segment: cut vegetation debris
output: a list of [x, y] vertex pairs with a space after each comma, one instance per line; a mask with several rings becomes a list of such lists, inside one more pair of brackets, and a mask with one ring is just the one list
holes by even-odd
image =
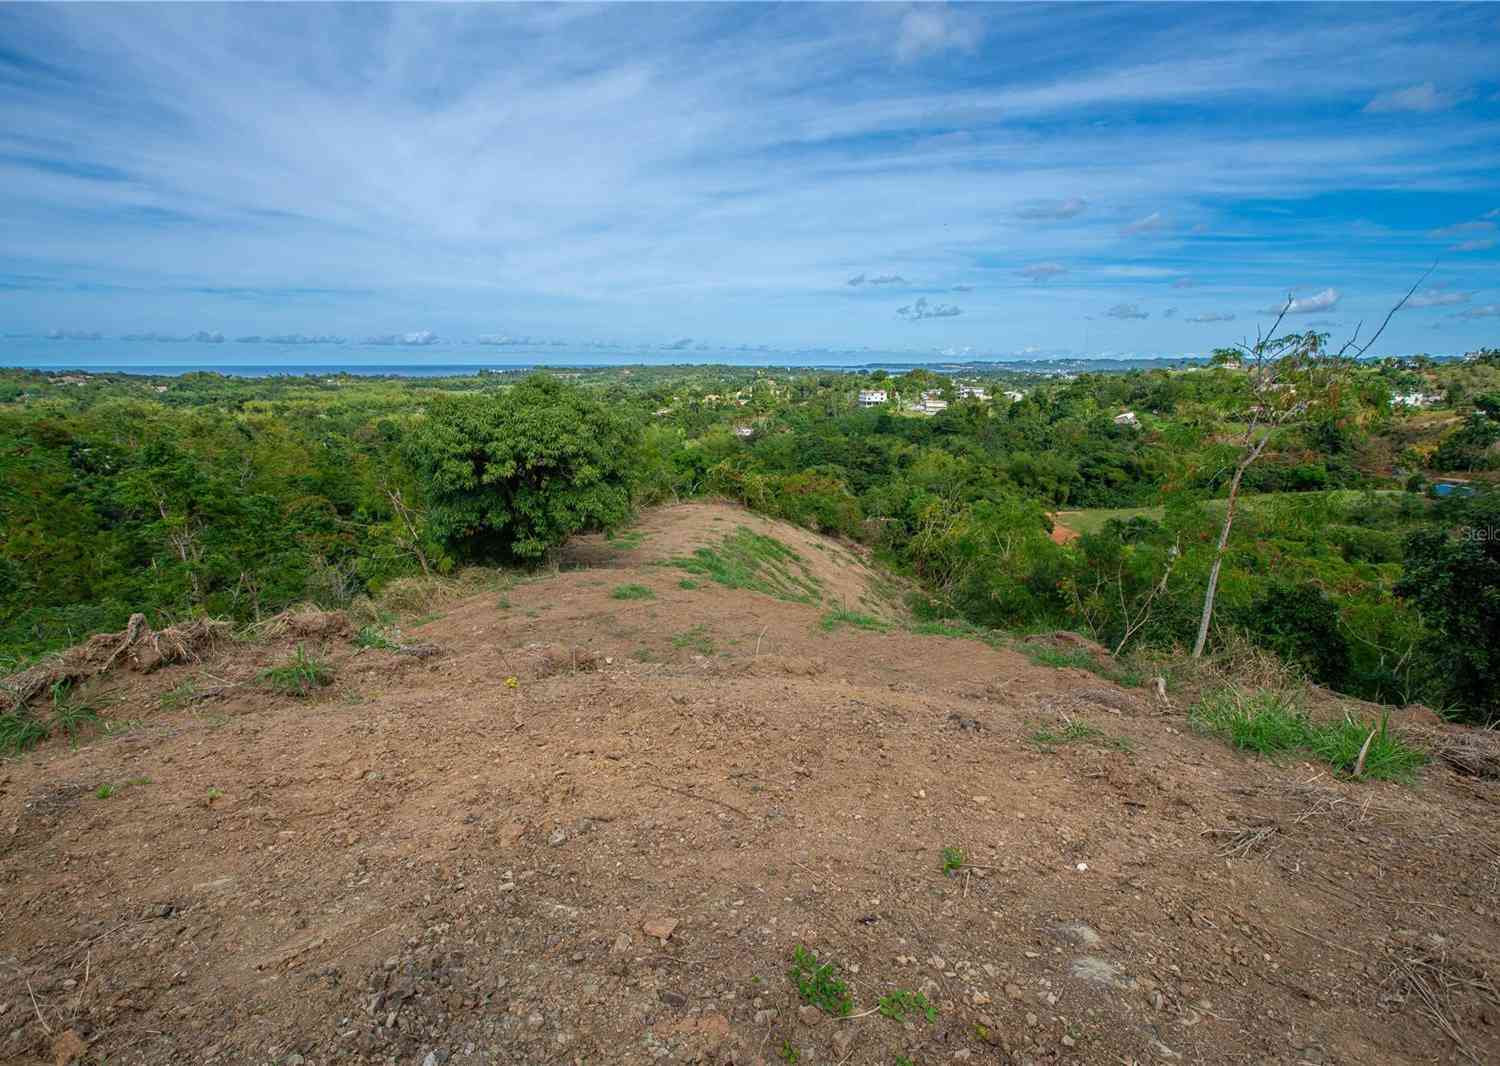
[[1314, 722], [1290, 693], [1267, 690], [1244, 692], [1237, 689], [1224, 689], [1204, 697], [1191, 711], [1190, 718], [1197, 727], [1221, 738], [1237, 748], [1273, 758], [1296, 751], [1315, 757], [1348, 776], [1378, 780], [1408, 780], [1425, 761], [1427, 755], [1398, 738], [1384, 719], [1377, 722], [1357, 720], [1348, 715], [1331, 722]]

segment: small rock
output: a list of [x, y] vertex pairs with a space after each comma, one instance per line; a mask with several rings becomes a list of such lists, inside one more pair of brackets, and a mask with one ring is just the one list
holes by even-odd
[[668, 917], [657, 917], [647, 919], [643, 924], [642, 928], [646, 935], [656, 938], [663, 942], [669, 939], [679, 924], [679, 919]]
[[1038, 1016], [1034, 1013], [1028, 1011], [1025, 1016], [1026, 1026], [1034, 1028], [1038, 1025], [1039, 1021]]
[[568, 838], [566, 830], [559, 828], [552, 833], [548, 839], [548, 844], [553, 847], [558, 847], [565, 843]]
[[1012, 982], [1005, 985], [1005, 993], [1008, 998], [1012, 1000], [1018, 1000], [1022, 999], [1024, 994], [1021, 988]]
[[778, 1011], [774, 1009], [762, 1009], [757, 1011], [754, 1017], [755, 1024], [759, 1026], [768, 1026], [774, 1022], [778, 1015]]
[[804, 1025], [815, 1026], [821, 1023], [824, 1017], [823, 1012], [816, 1006], [810, 1004], [806, 1004], [798, 1008], [798, 1018]]
[[676, 1008], [681, 1008], [686, 1006], [687, 1000], [683, 994], [667, 990], [663, 990], [658, 992], [659, 1000], [668, 1006]]
[[976, 1006], [983, 1006], [991, 1003], [991, 998], [988, 994], [981, 992], [975, 992], [972, 997], [972, 1003]]
[[632, 946], [632, 940], [629, 934], [625, 932], [622, 932], [617, 935], [612, 945], [611, 951], [615, 954], [622, 954], [629, 951]]

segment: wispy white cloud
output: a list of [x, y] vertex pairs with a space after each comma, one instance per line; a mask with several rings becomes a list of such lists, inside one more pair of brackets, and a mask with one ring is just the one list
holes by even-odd
[[1150, 313], [1140, 309], [1138, 305], [1132, 304], [1118, 304], [1108, 309], [1104, 314], [1108, 317], [1123, 320], [1140, 320], [1150, 318]]
[[1088, 208], [1088, 201], [1077, 196], [1059, 200], [1042, 200], [1034, 201], [1017, 208], [1015, 214], [1020, 218], [1032, 220], [1065, 220], [1079, 216]]
[[899, 25], [895, 49], [898, 60], [908, 63], [949, 51], [974, 52], [984, 35], [983, 23], [970, 12], [961, 8], [952, 8], [935, 4], [922, 4], [908, 11], [902, 18]]
[[1218, 312], [1210, 311], [1186, 317], [1185, 321], [1193, 323], [1212, 323], [1227, 322], [1235, 320], [1235, 314], [1227, 312]]
[[1415, 293], [1407, 300], [1406, 307], [1419, 309], [1423, 308], [1448, 306], [1469, 303], [1474, 293], [1447, 289], [1435, 286]]
[[1289, 316], [1311, 314], [1329, 310], [1338, 305], [1342, 297], [1341, 292], [1333, 287], [1329, 287], [1305, 297], [1293, 297], [1286, 301], [1264, 308], [1262, 313], [1273, 315], [1284, 313]]
[[1495, 317], [1500, 317], [1500, 304], [1493, 303], [1475, 306], [1456, 313], [1450, 317], [1465, 319], [1475, 319]]
[[1447, 110], [1459, 102], [1456, 95], [1438, 90], [1431, 81], [1381, 93], [1369, 101], [1363, 109], [1367, 114], [1408, 112], [1423, 113]]
[[1160, 211], [1156, 211], [1122, 227], [1120, 233], [1125, 236], [1133, 236], [1160, 232], [1168, 228], [1169, 222]]
[[396, 334], [385, 334], [370, 336], [363, 342], [367, 345], [382, 346], [422, 347], [434, 345], [440, 343], [441, 337], [430, 331], [423, 330]]
[[1499, 242], [1494, 238], [1477, 238], [1458, 242], [1449, 246], [1449, 250], [1459, 252], [1470, 252], [1485, 251], [1495, 248]]

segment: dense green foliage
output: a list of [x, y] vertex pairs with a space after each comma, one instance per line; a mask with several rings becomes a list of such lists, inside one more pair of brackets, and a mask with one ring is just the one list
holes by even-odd
[[634, 420], [583, 389], [543, 376], [531, 376], [506, 392], [436, 398], [405, 451], [426, 489], [430, 505], [428, 523], [431, 533], [469, 558], [536, 560], [562, 544], [572, 533], [615, 528], [631, 516], [631, 488], [641, 430]]
[[[447, 573], [463, 563], [534, 563], [579, 530], [618, 528], [640, 504], [708, 495], [731, 498], [769, 515], [866, 544], [925, 590], [914, 610], [939, 630], [1067, 628], [1085, 631], [1113, 649], [1192, 641], [1236, 451], [1231, 439], [1251, 398], [1245, 373], [1228, 366], [1190, 371], [1153, 370], [1059, 378], [991, 373], [992, 402], [959, 397], [954, 380], [929, 372], [855, 374], [684, 367], [431, 379], [68, 376], [0, 372], [0, 659], [19, 661], [123, 624], [138, 609], [158, 624], [201, 613], [250, 621], [304, 599], [338, 607], [412, 573]], [[1500, 359], [1446, 365], [1413, 358], [1364, 366], [1327, 408], [1283, 432], [1250, 472], [1221, 578], [1217, 638], [1235, 629], [1327, 685], [1377, 700], [1429, 702], [1480, 717], [1498, 714], [1493, 495], [1437, 501], [1407, 489], [1443, 474], [1492, 466]], [[801, 599], [807, 592], [798, 564], [737, 533], [677, 565], [695, 577]], [[1425, 390], [1448, 398], [1434, 409], [1393, 409], [1391, 396]], [[891, 402], [861, 410], [855, 394], [878, 380]], [[1059, 524], [1082, 535], [1060, 544]], [[1022, 388], [1017, 403], [997, 393]]]

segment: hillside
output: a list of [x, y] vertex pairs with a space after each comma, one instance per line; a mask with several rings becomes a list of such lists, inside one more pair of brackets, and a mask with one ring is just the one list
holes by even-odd
[[[739, 1062], [1419, 1063], [1500, 1060], [1497, 784], [1434, 762], [1411, 784], [1347, 781], [1309, 762], [1248, 759], [1188, 726], [1189, 689], [1120, 688], [1112, 664], [1091, 657], [1077, 637], [1009, 643], [919, 632], [902, 617], [899, 587], [846, 546], [724, 504], [659, 508], [623, 535], [575, 540], [558, 572], [453, 599], [370, 648], [337, 616], [303, 616], [150, 673], [113, 668], [93, 691], [111, 728], [74, 746], [55, 739], [0, 767], [0, 1060], [22, 1063], [566, 1063]], [[801, 946], [837, 963], [853, 999], [844, 1019], [802, 1003], [788, 973]], [[333, 670], [330, 684], [298, 699], [263, 677], [301, 646]]]

